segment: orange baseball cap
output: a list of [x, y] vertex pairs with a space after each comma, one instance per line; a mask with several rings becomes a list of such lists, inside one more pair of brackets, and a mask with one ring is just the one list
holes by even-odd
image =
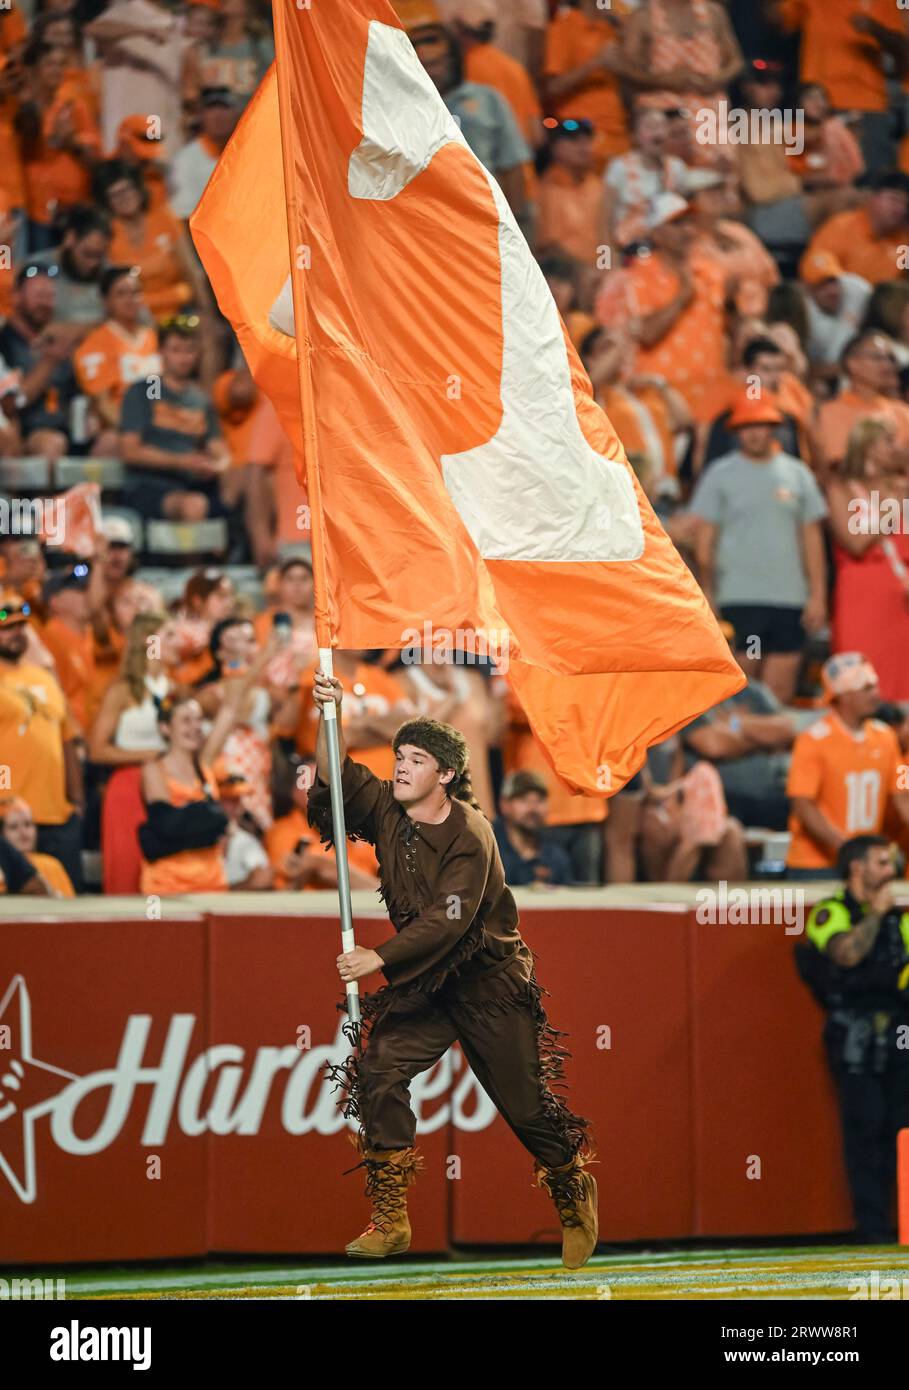
[[753, 425], [779, 425], [784, 423], [784, 416], [776, 406], [763, 396], [755, 399], [743, 394], [734, 404], [727, 424], [730, 430]]
[[442, 20], [434, 0], [393, 0], [393, 6], [403, 27], [409, 33], [423, 28], [436, 27], [442, 27]]
[[126, 116], [121, 122], [118, 128], [118, 144], [126, 143], [134, 157], [142, 161], [167, 159], [167, 155], [164, 141], [148, 136], [148, 119], [144, 114], [137, 113]]
[[816, 285], [830, 279], [838, 278], [844, 274], [844, 269], [840, 261], [833, 253], [823, 250], [809, 251], [803, 255], [799, 269], [800, 277], [806, 284]]

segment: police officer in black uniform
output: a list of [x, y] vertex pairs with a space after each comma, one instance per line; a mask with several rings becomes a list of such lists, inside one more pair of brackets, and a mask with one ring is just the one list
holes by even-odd
[[896, 1135], [901, 1128], [909, 1127], [909, 913], [894, 906], [891, 885], [896, 874], [888, 840], [878, 835], [862, 835], [843, 843], [836, 865], [846, 887], [815, 905], [808, 918], [807, 941], [796, 946], [798, 970], [828, 1014], [823, 1037], [839, 1098], [845, 1159], [859, 1242], [873, 1245], [895, 1240], [892, 1212], [896, 1169]]

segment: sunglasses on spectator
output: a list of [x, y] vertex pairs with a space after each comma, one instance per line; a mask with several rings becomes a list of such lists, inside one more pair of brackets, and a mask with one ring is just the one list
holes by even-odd
[[0, 627], [15, 622], [23, 621], [29, 617], [31, 612], [30, 604], [24, 603], [20, 604], [12, 603], [8, 603], [0, 607]]
[[188, 330], [193, 330], [199, 327], [200, 320], [198, 315], [177, 314], [166, 318], [160, 321], [158, 326], [161, 330], [173, 328]]
[[22, 270], [20, 279], [29, 279], [41, 276], [45, 276], [49, 278], [54, 278], [60, 274], [60, 268], [57, 264], [37, 265], [32, 264], [27, 266]]
[[594, 130], [592, 122], [585, 118], [576, 119], [570, 118], [560, 121], [555, 118], [545, 118], [543, 122], [544, 127], [548, 130], [551, 138], [561, 133], [572, 136], [583, 135], [592, 135]]

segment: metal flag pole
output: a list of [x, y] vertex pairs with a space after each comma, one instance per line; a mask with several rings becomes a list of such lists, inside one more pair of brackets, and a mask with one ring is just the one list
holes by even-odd
[[[343, 800], [337, 717], [338, 705], [334, 700], [321, 705], [328, 751], [333, 834], [336, 857], [342, 945], [344, 953], [353, 950], [356, 945], [352, 921], [348, 860]], [[360, 1028], [361, 1016], [358, 984], [354, 981], [346, 984], [348, 1022]], [[320, 667], [327, 676], [333, 676], [332, 648], [319, 648]]]

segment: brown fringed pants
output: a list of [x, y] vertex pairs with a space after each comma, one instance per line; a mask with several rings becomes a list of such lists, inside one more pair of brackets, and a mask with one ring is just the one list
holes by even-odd
[[344, 1112], [359, 1117], [367, 1146], [374, 1149], [400, 1149], [414, 1146], [416, 1120], [409, 1103], [409, 1082], [418, 1074], [432, 1067], [457, 1040], [476, 1077], [521, 1143], [545, 1167], [566, 1165], [586, 1143], [588, 1122], [572, 1113], [551, 1087], [564, 1087], [563, 1059], [570, 1055], [556, 1041], [563, 1035], [549, 1025], [541, 1003], [539, 984], [502, 971], [487, 983], [472, 980], [466, 989], [453, 979], [432, 995], [397, 997], [391, 988], [370, 999], [382, 1002], [369, 1024], [365, 1054], [346, 1073], [351, 1095]]

